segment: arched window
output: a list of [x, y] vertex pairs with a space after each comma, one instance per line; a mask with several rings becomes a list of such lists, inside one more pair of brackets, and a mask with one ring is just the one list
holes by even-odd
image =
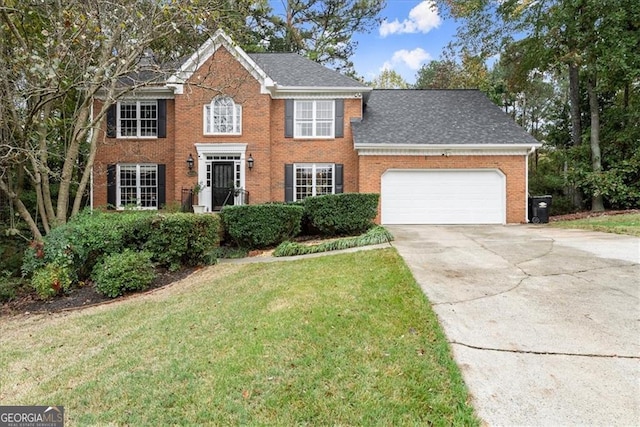
[[228, 97], [216, 97], [211, 103], [204, 106], [204, 133], [212, 135], [223, 134], [241, 134], [242, 111], [242, 107], [234, 102], [232, 98]]

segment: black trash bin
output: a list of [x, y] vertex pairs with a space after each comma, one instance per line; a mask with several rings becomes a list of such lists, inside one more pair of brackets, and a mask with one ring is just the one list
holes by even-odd
[[541, 223], [549, 223], [549, 213], [551, 205], [552, 200], [552, 196], [548, 195], [542, 196], [535, 196], [529, 197], [529, 221], [536, 224]]

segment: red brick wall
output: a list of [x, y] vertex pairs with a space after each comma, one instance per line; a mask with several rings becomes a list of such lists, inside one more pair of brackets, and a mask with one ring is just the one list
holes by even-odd
[[[174, 100], [167, 100], [167, 138], [131, 139], [106, 138], [106, 118], [103, 122], [98, 141], [98, 146], [94, 166], [94, 207], [104, 207], [107, 203], [107, 168], [108, 164], [127, 163], [149, 163], [166, 164], [166, 196], [167, 202], [172, 201], [172, 197], [176, 184], [174, 178], [175, 139]], [[94, 112], [98, 114], [103, 104], [97, 100], [94, 104]]]
[[[350, 118], [361, 117], [361, 99], [345, 99], [344, 137], [331, 139], [296, 139], [284, 137], [284, 100], [272, 100], [268, 94], [261, 94], [259, 82], [224, 48], [220, 48], [190, 79], [184, 86], [184, 93], [167, 102], [167, 138], [140, 140], [103, 138], [96, 160], [94, 202], [97, 206], [106, 204], [106, 165], [123, 162], [143, 162], [162, 163], [167, 165], [167, 202], [180, 201], [182, 188], [190, 188], [197, 183], [198, 177], [188, 173], [186, 160], [190, 153], [195, 160], [194, 171], [199, 170], [195, 143], [247, 143], [246, 153], [254, 158], [254, 166], [252, 170], [245, 169], [246, 186], [252, 204], [271, 201], [284, 201], [284, 168], [286, 163], [340, 163], [344, 165], [344, 192], [358, 192], [358, 158], [353, 146]], [[229, 96], [242, 106], [242, 135], [204, 136], [203, 107], [219, 94]]]
[[271, 110], [271, 121], [272, 137], [270, 170], [271, 176], [271, 200], [278, 201], [284, 201], [284, 169], [286, 163], [340, 163], [344, 165], [344, 192], [358, 192], [358, 158], [353, 146], [350, 118], [355, 117], [361, 117], [361, 99], [344, 99], [345, 110], [344, 117], [344, 137], [331, 139], [298, 139], [284, 137], [284, 118], [285, 100], [273, 100]]
[[[442, 156], [361, 156], [359, 168], [360, 192], [367, 193], [381, 193], [381, 176], [387, 169], [481, 169], [485, 168], [502, 170], [506, 177], [506, 223], [521, 223], [526, 222], [526, 161], [524, 156], [458, 156], [452, 155], [448, 157]], [[380, 211], [377, 220], [380, 220]]]
[[[189, 80], [190, 85], [185, 85], [183, 95], [176, 95], [175, 103], [176, 107], [175, 115], [177, 128], [175, 157], [176, 169], [176, 180], [175, 197], [180, 198], [181, 187], [190, 188], [196, 183], [197, 177], [187, 175], [187, 167], [186, 160], [190, 152], [196, 161], [195, 170], [199, 167], [194, 143], [247, 143], [247, 156], [251, 153], [255, 161], [255, 167], [250, 171], [246, 168], [246, 186], [250, 194], [251, 203], [270, 201], [270, 181], [269, 164], [271, 131], [269, 127], [271, 111], [270, 107], [271, 99], [269, 95], [260, 93], [260, 84], [225, 48], [220, 48]], [[242, 135], [204, 136], [204, 120], [203, 107], [219, 95], [231, 96], [236, 104], [242, 104]]]

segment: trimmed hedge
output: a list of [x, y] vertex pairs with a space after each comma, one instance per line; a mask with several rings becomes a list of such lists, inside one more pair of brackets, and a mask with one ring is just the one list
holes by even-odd
[[379, 195], [371, 193], [341, 193], [343, 194], [327, 195], [306, 198], [301, 202], [305, 210], [305, 215], [311, 226], [321, 234], [326, 236], [345, 235], [355, 235], [363, 233], [373, 225], [373, 221], [377, 215]]
[[249, 248], [261, 248], [276, 245], [297, 235], [300, 231], [300, 225], [304, 209], [300, 206], [289, 204], [273, 204], [229, 206], [223, 208], [220, 214], [226, 232], [231, 240], [240, 247]]
[[183, 265], [195, 266], [205, 264], [207, 254], [217, 248], [220, 240], [219, 234], [220, 221], [217, 215], [196, 215], [188, 213], [177, 213], [169, 215], [156, 215], [143, 224], [144, 228], [137, 231], [139, 235], [144, 237], [141, 249], [151, 252], [153, 256], [153, 260], [173, 271], [177, 271]]

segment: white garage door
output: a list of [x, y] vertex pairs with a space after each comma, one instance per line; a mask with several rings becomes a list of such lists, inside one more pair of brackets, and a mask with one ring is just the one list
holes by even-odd
[[382, 175], [381, 190], [381, 219], [383, 224], [504, 224], [506, 220], [505, 176], [499, 170], [388, 170]]

